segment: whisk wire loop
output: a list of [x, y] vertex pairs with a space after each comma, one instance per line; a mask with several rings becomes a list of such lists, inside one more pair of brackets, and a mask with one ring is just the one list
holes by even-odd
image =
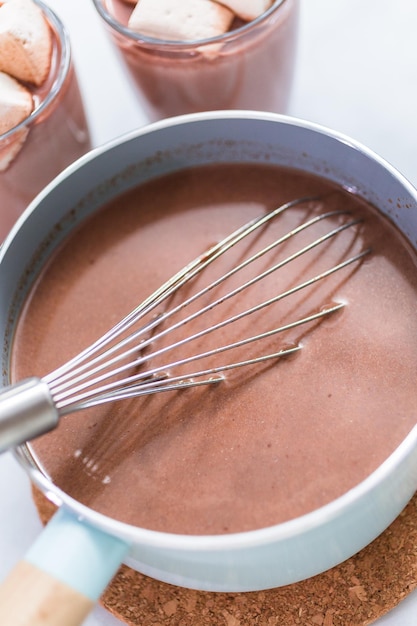
[[[203, 369], [184, 376], [163, 375], [167, 370], [231, 350], [326, 316], [342, 308], [343, 304], [339, 303], [288, 324], [175, 361], [143, 371], [137, 370], [152, 359], [205, 336], [255, 313], [319, 281], [366, 256], [370, 250], [365, 250], [272, 297], [185, 337], [147, 353], [146, 349], [164, 337], [239, 294], [296, 259], [316, 248], [345, 230], [360, 223], [361, 219], [351, 219], [335, 227], [243, 283], [164, 329], [163, 324], [170, 318], [236, 274], [290, 239], [321, 221], [349, 214], [349, 211], [339, 209], [315, 215], [279, 237], [227, 271], [206, 286], [171, 308], [155, 316], [127, 336], [117, 340], [142, 319], [217, 259], [249, 235], [264, 226], [290, 208], [317, 200], [314, 196], [289, 202], [248, 222], [191, 262], [165, 283], [101, 338], [65, 365], [44, 377], [53, 395], [57, 408], [64, 414], [111, 400], [168, 390], [218, 382], [221, 378], [213, 376], [231, 369], [282, 357], [298, 350], [300, 346], [293, 346], [262, 356]], [[204, 380], [195, 380], [204, 376], [210, 376]], [[129, 370], [129, 375], [122, 377]]]
[[[137, 343], [141, 341], [141, 349], [158, 339], [201, 316], [211, 309], [242, 292], [297, 258], [323, 243], [344, 230], [358, 224], [360, 220], [353, 220], [338, 227], [311, 242], [310, 244], [251, 279], [177, 323], [147, 340], [140, 340], [143, 335], [149, 334], [151, 330], [230, 278], [234, 275], [295, 235], [321, 221], [345, 213], [339, 210], [320, 214], [305, 222], [263, 248], [175, 307], [165, 312], [107, 350], [83, 365], [71, 370], [69, 366], [77, 361], [71, 361], [67, 364], [69, 372], [64, 376], [59, 369], [44, 378], [56, 394], [84, 379], [82, 373], [88, 368], [88, 377], [113, 365], [132, 354], [137, 354]], [[122, 321], [105, 335], [106, 340], [101, 343], [94, 344], [96, 351], [113, 340], [129, 327], [136, 323], [150, 310], [167, 298], [183, 284], [183, 278], [188, 283], [191, 275], [188, 270], [182, 270], [136, 309], [136, 315], [128, 314], [126, 328]], [[278, 210], [272, 211], [264, 216], [250, 221], [246, 227], [238, 229], [236, 237], [231, 236], [214, 246], [206, 253], [200, 256], [187, 267], [193, 267], [193, 277], [208, 265], [253, 231], [266, 223], [266, 216], [269, 220], [295, 205], [288, 202]], [[298, 287], [253, 309], [244, 311], [230, 320], [224, 320], [222, 326], [249, 315], [320, 279], [318, 276], [314, 280], [303, 283]], [[127, 363], [119, 372], [140, 364], [140, 360]], [[125, 348], [130, 343], [135, 344], [132, 348], [117, 356], [110, 358], [114, 354]], [[79, 363], [83, 361], [87, 355], [87, 351], [81, 353]], [[207, 332], [212, 332], [221, 326], [217, 325], [209, 328]], [[55, 386], [54, 381], [55, 376], [59, 376], [59, 386]], [[177, 348], [179, 344], [174, 344], [167, 349]], [[193, 335], [188, 341], [197, 337]], [[181, 281], [176, 280], [181, 275]]]

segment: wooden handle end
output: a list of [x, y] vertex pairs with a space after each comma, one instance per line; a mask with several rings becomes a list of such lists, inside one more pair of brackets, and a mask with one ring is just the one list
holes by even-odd
[[34, 565], [23, 560], [19, 562], [6, 579], [0, 588], [0, 624], [6, 626], [67, 626], [80, 626], [94, 606], [93, 601], [67, 585], [57, 580]]

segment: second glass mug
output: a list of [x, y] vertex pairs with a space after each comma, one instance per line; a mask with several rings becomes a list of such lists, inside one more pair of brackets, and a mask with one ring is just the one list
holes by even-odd
[[48, 78], [42, 86], [34, 90], [33, 96], [35, 103], [32, 113], [18, 125], [0, 135], [0, 194], [1, 198], [0, 219], [0, 245], [18, 217], [41, 190], [68, 165], [88, 151], [92, 147], [82, 99], [72, 61], [69, 37], [65, 27], [55, 13], [40, 0], [33, 1], [40, 8], [52, 34], [52, 60]]
[[132, 6], [124, 0], [92, 0], [137, 85], [142, 106], [150, 121], [182, 114], [209, 110], [232, 109], [248, 109], [285, 113], [290, 95], [294, 71], [298, 26], [298, 0], [276, 0], [266, 12], [252, 21], [241, 25], [223, 35], [203, 40], [188, 42], [154, 39], [133, 31], [127, 25]]

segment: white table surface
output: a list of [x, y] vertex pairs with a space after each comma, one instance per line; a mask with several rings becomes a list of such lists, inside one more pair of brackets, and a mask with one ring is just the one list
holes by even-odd
[[[289, 114], [325, 125], [346, 134], [368, 146], [402, 172], [413, 183], [417, 186], [417, 0], [301, 0], [300, 43], [295, 84]], [[72, 41], [74, 58], [84, 96], [94, 145], [100, 145], [147, 122], [145, 115], [140, 109], [126, 73], [97, 16], [90, 0], [46, 0], [66, 24]], [[28, 479], [10, 453], [0, 456], [0, 581], [22, 555], [41, 529], [30, 495]], [[397, 607], [376, 622], [376, 626], [416, 626], [417, 592], [413, 592]], [[84, 626], [116, 626], [121, 623], [99, 606], [86, 621]]]

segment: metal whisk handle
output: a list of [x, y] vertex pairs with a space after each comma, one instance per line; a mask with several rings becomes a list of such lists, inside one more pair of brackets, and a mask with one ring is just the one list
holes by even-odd
[[33, 377], [22, 381], [4, 390], [0, 395], [0, 453], [45, 433], [57, 426], [59, 418], [58, 412], [53, 401], [48, 385], [39, 378]]

